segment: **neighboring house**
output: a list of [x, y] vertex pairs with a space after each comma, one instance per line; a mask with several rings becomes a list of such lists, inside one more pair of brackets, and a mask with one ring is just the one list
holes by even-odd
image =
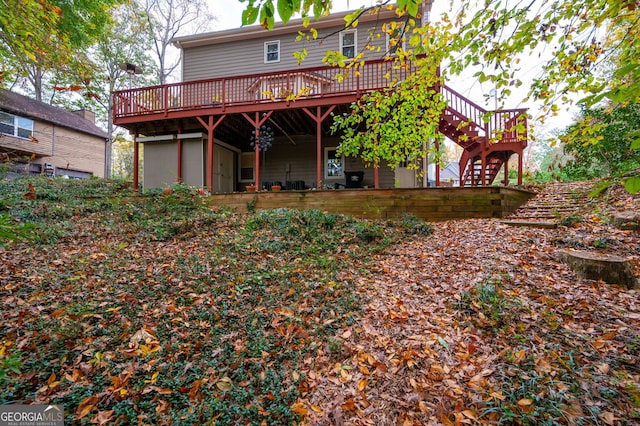
[[95, 114], [86, 110], [71, 112], [0, 88], [0, 160], [8, 160], [24, 166], [23, 172], [30, 174], [44, 173], [49, 175], [66, 176], [73, 178], [88, 178], [92, 176], [103, 177], [105, 173], [105, 152], [108, 135], [95, 125]]
[[[368, 14], [360, 16], [358, 27], [343, 30], [345, 13], [334, 14], [312, 24], [319, 34], [318, 40], [295, 41], [303, 29], [301, 20], [286, 25], [278, 24], [270, 32], [256, 26], [176, 38], [173, 43], [182, 51], [182, 83], [125, 90], [114, 93], [114, 123], [129, 130], [134, 136], [134, 159], [140, 155], [140, 143], [144, 144], [144, 186], [159, 187], [178, 181], [222, 193], [240, 191], [253, 182], [268, 189], [273, 183], [281, 183], [285, 189], [364, 187], [390, 188], [424, 186], [411, 169], [400, 167], [394, 171], [383, 165], [379, 169], [366, 168], [359, 158], [341, 158], [336, 151], [341, 139], [330, 132], [331, 114], [350, 112], [349, 105], [371, 90], [387, 88], [389, 74], [401, 79], [411, 72], [412, 65], [406, 68], [397, 67], [384, 57], [394, 54], [390, 37], [370, 38], [370, 32], [378, 32], [384, 22], [403, 21], [393, 11], [385, 10], [378, 15]], [[526, 122], [525, 110], [487, 112], [445, 85], [440, 89], [449, 103], [440, 121], [440, 131], [464, 149], [459, 172], [466, 184], [490, 184], [500, 168], [512, 154], [521, 154], [526, 144], [526, 131], [512, 130], [513, 124]], [[321, 65], [326, 50], [339, 50], [349, 58], [364, 50], [366, 45], [378, 46], [380, 51], [367, 53], [367, 61], [357, 72]], [[272, 144], [266, 151], [258, 151], [259, 144], [252, 143], [254, 136], [274, 133]], [[299, 65], [295, 58], [294, 51], [308, 51], [308, 57]], [[138, 169], [134, 174], [134, 188], [138, 188]]]
[[[440, 186], [460, 186], [460, 164], [457, 162], [451, 162], [445, 168], [440, 167], [439, 174]], [[434, 186], [436, 179], [436, 171], [435, 164], [429, 164], [428, 169], [428, 173], [427, 177], [429, 186]]]

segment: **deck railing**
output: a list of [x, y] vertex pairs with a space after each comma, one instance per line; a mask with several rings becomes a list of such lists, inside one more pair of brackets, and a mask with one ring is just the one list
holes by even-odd
[[202, 80], [123, 90], [114, 93], [114, 118], [126, 117], [214, 107], [224, 109], [231, 106], [254, 105], [276, 101], [292, 101], [297, 99], [320, 98], [359, 94], [389, 87], [390, 82], [403, 80], [416, 69], [411, 63], [399, 64], [393, 60], [373, 60], [352, 68], [325, 67], [303, 68], [285, 71]]
[[[392, 81], [401, 81], [416, 70], [412, 62], [401, 64], [392, 59], [370, 60], [360, 66], [349, 68], [328, 67], [300, 68], [294, 70], [193, 81], [116, 91], [113, 98], [114, 122], [119, 118], [161, 114], [165, 116], [174, 111], [195, 111], [205, 108], [220, 108], [223, 112], [227, 107], [258, 105], [274, 102], [284, 102], [302, 99], [325, 98], [349, 95], [358, 95], [376, 90], [387, 89]], [[466, 122], [478, 129], [481, 137], [487, 136], [490, 143], [527, 141], [526, 109], [487, 111], [446, 85], [441, 85], [441, 91], [448, 104], [447, 110], [453, 113], [462, 122]]]

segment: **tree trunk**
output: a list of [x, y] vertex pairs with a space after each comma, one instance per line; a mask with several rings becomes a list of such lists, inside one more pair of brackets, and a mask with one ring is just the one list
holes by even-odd
[[601, 280], [613, 284], [618, 284], [630, 289], [638, 287], [638, 282], [632, 273], [629, 261], [619, 256], [601, 254], [592, 252], [568, 250], [561, 250], [561, 257], [576, 273], [584, 278], [594, 280]]
[[615, 227], [622, 230], [631, 230], [640, 231], [640, 213], [632, 211], [627, 211], [625, 212], [619, 212], [614, 215], [612, 219], [612, 222]]

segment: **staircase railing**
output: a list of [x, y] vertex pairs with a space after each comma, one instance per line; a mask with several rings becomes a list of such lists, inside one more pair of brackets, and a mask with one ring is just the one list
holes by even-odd
[[[442, 85], [440, 90], [448, 104], [446, 111], [462, 123], [469, 123], [459, 126], [459, 130], [464, 133], [479, 129], [481, 133], [479, 142], [482, 147], [475, 146], [473, 155], [466, 147], [460, 159], [460, 167], [461, 185], [472, 184], [481, 181], [491, 183], [496, 176], [499, 169], [506, 160], [499, 158], [488, 159], [483, 154], [483, 162], [478, 169], [476, 163], [481, 151], [488, 150], [495, 153], [501, 151], [500, 144], [517, 143], [523, 148], [527, 146], [527, 120], [526, 109], [514, 109], [489, 111], [481, 107], [446, 85]], [[513, 150], [512, 145], [508, 150]]]
[[463, 121], [469, 122], [481, 129], [484, 130], [484, 134], [488, 136], [488, 143], [515, 142], [526, 142], [527, 138], [527, 124], [526, 109], [509, 109], [493, 111], [489, 111], [481, 107], [446, 85], [441, 85], [441, 92], [448, 104], [448, 110], [452, 112], [456, 115]]
[[472, 123], [476, 126], [484, 131], [485, 135], [491, 134], [490, 133], [489, 121], [487, 119], [489, 112], [446, 85], [441, 85], [441, 91], [448, 105], [448, 109], [460, 118], [461, 120]]

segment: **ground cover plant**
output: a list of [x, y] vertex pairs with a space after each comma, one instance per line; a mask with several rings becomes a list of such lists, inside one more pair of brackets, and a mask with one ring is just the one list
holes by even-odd
[[180, 185], [134, 197], [128, 184], [116, 181], [31, 178], [0, 182], [2, 229], [21, 237], [4, 239], [0, 254], [0, 403], [62, 403], [68, 424], [372, 424], [633, 424], [640, 421], [640, 314], [637, 291], [577, 278], [555, 255], [555, 249], [571, 247], [614, 252], [632, 259], [638, 274], [640, 238], [636, 232], [615, 230], [607, 224], [608, 209], [638, 207], [638, 198], [625, 193], [579, 212], [580, 221], [568, 221], [557, 229], [510, 228], [492, 219], [428, 224], [408, 215], [396, 221], [367, 221], [316, 211], [270, 210], [241, 215], [207, 204], [203, 190]]
[[[299, 417], [292, 407], [299, 395], [302, 363], [318, 351], [331, 350], [336, 330], [354, 322], [360, 308], [352, 280], [343, 273], [354, 261], [388, 245], [394, 235], [386, 226], [368, 225], [346, 217], [319, 212], [273, 211], [242, 217], [204, 204], [203, 191], [183, 186], [141, 197], [132, 197], [129, 186], [117, 182], [38, 179], [2, 181], [0, 208], [7, 217], [33, 226], [31, 242], [11, 244], [1, 255], [0, 279], [3, 300], [1, 340], [1, 403], [54, 401], [64, 405], [72, 420], [79, 423], [100, 422], [159, 424], [200, 424], [211, 420], [218, 424], [291, 424]], [[377, 231], [375, 239], [363, 230], [373, 226]]]

